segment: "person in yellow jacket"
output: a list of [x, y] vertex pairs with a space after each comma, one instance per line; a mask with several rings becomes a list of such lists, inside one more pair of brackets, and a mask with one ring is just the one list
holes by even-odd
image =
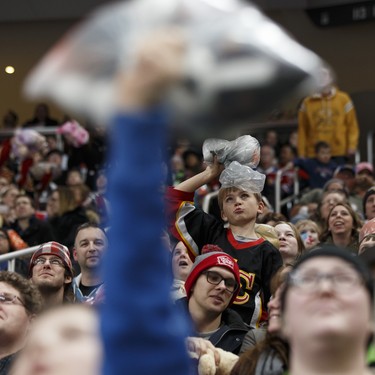
[[334, 86], [332, 76], [329, 70], [325, 68], [322, 71], [322, 90], [319, 92], [305, 98], [300, 107], [298, 117], [298, 156], [311, 158], [315, 156], [314, 145], [320, 141], [326, 141], [331, 147], [332, 156], [337, 163], [342, 163], [352, 158], [357, 149], [359, 137], [359, 127], [354, 106], [349, 95]]

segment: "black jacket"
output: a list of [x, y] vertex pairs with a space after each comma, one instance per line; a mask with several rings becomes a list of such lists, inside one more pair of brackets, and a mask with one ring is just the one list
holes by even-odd
[[[218, 331], [210, 336], [209, 341], [216, 347], [231, 352], [235, 354], [239, 354], [242, 343], [245, 336], [249, 329], [243, 321], [240, 315], [235, 311], [229, 308], [227, 308], [222, 314], [222, 323]], [[182, 298], [176, 301], [176, 305], [188, 310], [187, 298]], [[193, 322], [191, 326], [194, 326]]]

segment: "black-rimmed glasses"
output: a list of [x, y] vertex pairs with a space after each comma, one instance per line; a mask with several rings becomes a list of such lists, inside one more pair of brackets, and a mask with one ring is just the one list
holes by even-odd
[[238, 285], [237, 281], [233, 278], [225, 278], [223, 277], [218, 273], [214, 271], [205, 271], [201, 274], [205, 274], [207, 279], [207, 282], [213, 285], [218, 285], [224, 280], [225, 287], [228, 292], [233, 293], [237, 290], [238, 286]]

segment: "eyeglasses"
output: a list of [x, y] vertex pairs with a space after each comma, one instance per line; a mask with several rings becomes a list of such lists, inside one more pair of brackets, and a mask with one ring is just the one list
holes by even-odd
[[204, 271], [206, 272], [202, 272], [202, 274], [206, 274], [207, 282], [213, 285], [218, 285], [224, 280], [225, 287], [228, 292], [233, 293], [237, 290], [238, 286], [238, 284], [235, 279], [231, 278], [223, 278], [219, 273], [212, 271]]
[[309, 274], [293, 273], [289, 274], [288, 281], [289, 284], [307, 292], [313, 292], [317, 290], [323, 280], [329, 280], [332, 286], [337, 292], [342, 293], [352, 291], [358, 286], [365, 282], [356, 274], [347, 272], [348, 273], [337, 273], [333, 274], [327, 273], [315, 273]]
[[[12, 304], [25, 306], [22, 300], [17, 296], [13, 294], [9, 293], [0, 293], [0, 304], [5, 304], [10, 305]], [[19, 303], [15, 303], [18, 299]]]
[[42, 257], [38, 257], [33, 263], [35, 265], [44, 265], [48, 261], [51, 266], [55, 266], [64, 267], [64, 266], [63, 262], [59, 259], [58, 258], [48, 259]]

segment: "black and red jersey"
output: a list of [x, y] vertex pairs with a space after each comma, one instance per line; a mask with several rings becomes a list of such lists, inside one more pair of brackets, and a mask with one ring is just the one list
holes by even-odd
[[231, 307], [238, 312], [246, 323], [257, 328], [261, 322], [265, 320], [267, 305], [271, 295], [270, 282], [272, 277], [282, 264], [282, 259], [278, 250], [268, 241], [261, 238], [248, 242], [240, 242], [235, 239], [230, 228], [225, 228], [220, 220], [198, 208], [193, 203], [194, 194], [170, 188], [167, 191], [167, 209], [169, 229], [174, 236], [185, 243], [193, 260], [200, 253], [200, 249], [206, 244], [214, 244], [219, 246], [237, 261], [240, 269], [241, 285], [241, 290], [234, 303]]

